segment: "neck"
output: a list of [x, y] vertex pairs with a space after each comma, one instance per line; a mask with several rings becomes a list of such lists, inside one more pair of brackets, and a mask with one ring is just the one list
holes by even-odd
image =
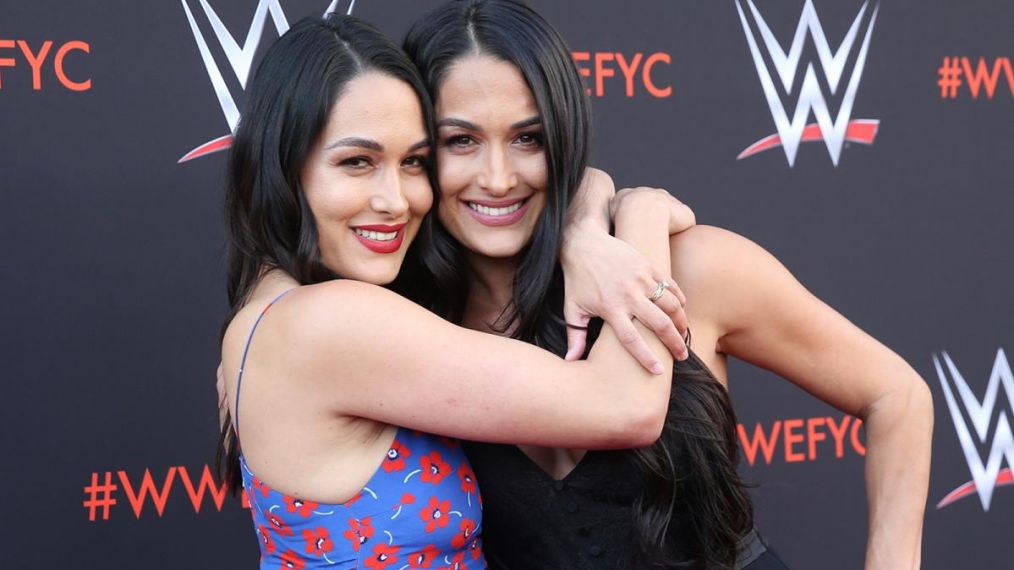
[[511, 330], [499, 332], [497, 320], [510, 302], [513, 291], [513, 279], [518, 267], [519, 257], [505, 258], [493, 258], [471, 254], [468, 258], [469, 297], [466, 303], [463, 325], [469, 328], [500, 335], [509, 335]]

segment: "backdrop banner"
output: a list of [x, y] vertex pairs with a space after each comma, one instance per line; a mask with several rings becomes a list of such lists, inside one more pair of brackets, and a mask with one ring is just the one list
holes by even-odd
[[[1014, 133], [1014, 4], [1007, 0], [948, 2], [940, 0], [581, 0], [532, 0], [531, 4], [561, 30], [585, 79], [595, 115], [593, 164], [612, 174], [618, 185], [663, 186], [695, 209], [699, 222], [733, 229], [769, 249], [814, 293], [903, 356], [922, 375], [934, 394], [936, 423], [923, 555], [925, 569], [1014, 568], [1014, 435], [1012, 248]], [[435, 2], [415, 0], [189, 0], [74, 2], [8, 0], [0, 3], [0, 189], [3, 199], [0, 239], [7, 244], [3, 277], [2, 487], [9, 492], [1, 558], [8, 567], [145, 569], [254, 568], [260, 553], [243, 499], [227, 497], [212, 470], [217, 434], [215, 383], [219, 329], [226, 314], [223, 206], [225, 155], [254, 71], [266, 48], [299, 19], [335, 10], [363, 17], [397, 39]], [[794, 569], [861, 569], [866, 537], [863, 425], [768, 372], [735, 362], [730, 368], [730, 389], [741, 423], [742, 471], [752, 484], [760, 531]]]

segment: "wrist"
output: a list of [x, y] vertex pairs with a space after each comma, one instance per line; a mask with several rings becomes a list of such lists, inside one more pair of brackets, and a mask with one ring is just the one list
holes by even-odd
[[633, 223], [647, 223], [669, 228], [669, 212], [667, 207], [661, 207], [657, 198], [647, 193], [635, 193], [627, 196], [615, 207], [612, 217], [612, 222], [614, 226], [619, 228], [621, 225]]
[[615, 211], [613, 218], [613, 223], [617, 236], [621, 230], [627, 230], [640, 227], [650, 230], [657, 228], [663, 228], [667, 231], [670, 224], [669, 213], [666, 208], [659, 208], [657, 203], [653, 204], [650, 200], [632, 196], [622, 202]]
[[598, 239], [610, 237], [609, 226], [604, 227], [600, 221], [593, 218], [586, 217], [568, 223], [564, 229], [562, 237], [560, 257], [562, 262], [566, 264], [573, 256], [580, 255], [581, 244], [595, 243]]

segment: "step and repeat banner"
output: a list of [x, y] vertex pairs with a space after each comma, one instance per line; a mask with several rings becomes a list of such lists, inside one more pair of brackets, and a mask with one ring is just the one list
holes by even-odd
[[[1014, 377], [1010, 371], [1014, 342], [1014, 243], [1010, 221], [1014, 213], [1014, 5], [1006, 0], [966, 2], [878, 0], [532, 0], [532, 4], [563, 32], [583, 77], [595, 112], [594, 164], [610, 172], [619, 184], [664, 186], [695, 209], [700, 221], [740, 232], [772, 251], [816, 294], [902, 355], [921, 374], [934, 393], [936, 420], [922, 567], [941, 570], [1014, 567], [1014, 436]], [[349, 10], [397, 38], [434, 3], [418, 0], [190, 0], [61, 2], [4, 0], [0, 5], [0, 234], [5, 245], [2, 286], [2, 488], [8, 492], [1, 559], [9, 567], [151, 569], [255, 567], [259, 549], [242, 500], [226, 496], [211, 469], [217, 437], [215, 385], [218, 331], [225, 314], [222, 205], [225, 155], [251, 76], [267, 46], [301, 17]], [[854, 569], [862, 566], [866, 532], [862, 425], [767, 372], [734, 363], [729, 382], [741, 422], [742, 471], [754, 487], [759, 527], [794, 569]]]

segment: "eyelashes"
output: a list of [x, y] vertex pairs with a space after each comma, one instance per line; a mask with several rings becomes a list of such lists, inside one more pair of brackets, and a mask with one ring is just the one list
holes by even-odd
[[[532, 131], [519, 134], [513, 139], [512, 143], [527, 148], [541, 148], [544, 143], [544, 139], [542, 131]], [[466, 149], [479, 143], [473, 136], [466, 134], [455, 134], [445, 137], [442, 141], [442, 146], [449, 148]]]
[[[365, 170], [375, 166], [374, 160], [368, 156], [355, 156], [339, 160], [336, 165], [340, 167], [348, 168], [352, 170]], [[423, 154], [419, 154], [409, 156], [403, 159], [400, 164], [402, 168], [419, 169], [426, 169], [429, 165], [429, 159], [427, 155]]]

